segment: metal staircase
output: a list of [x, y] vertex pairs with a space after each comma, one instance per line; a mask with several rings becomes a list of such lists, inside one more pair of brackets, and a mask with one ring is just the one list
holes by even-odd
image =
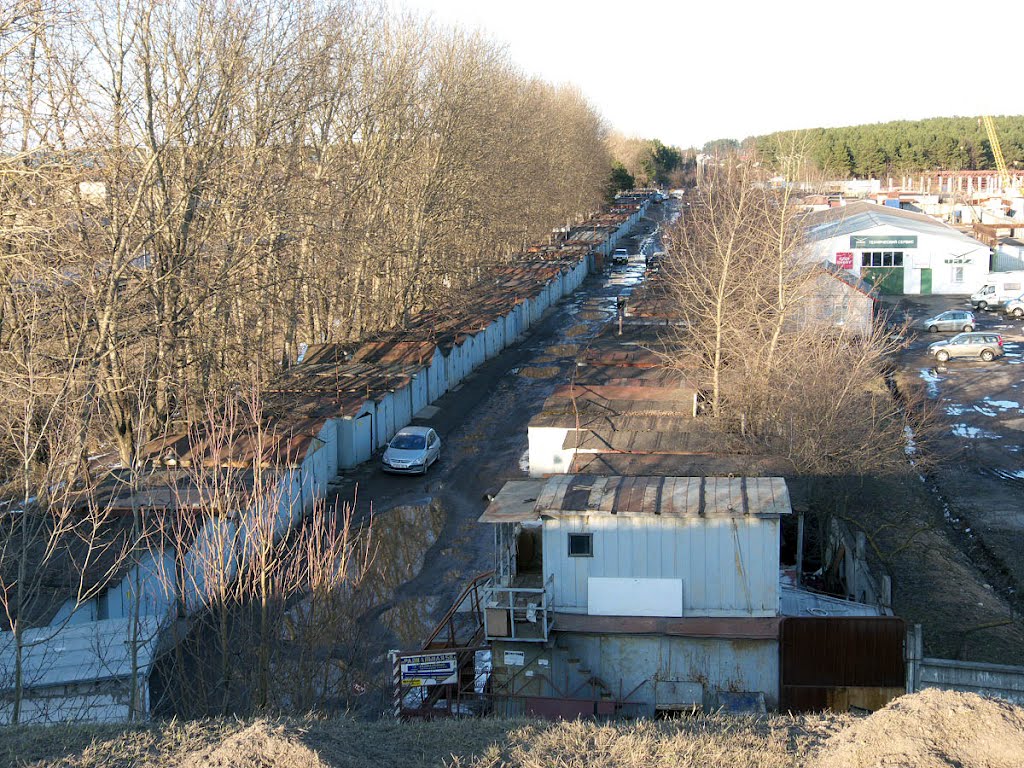
[[[485, 698], [476, 671], [476, 652], [487, 649], [484, 622], [484, 588], [493, 575], [493, 570], [478, 575], [468, 583], [441, 620], [416, 653], [392, 653], [394, 675], [395, 714], [402, 719], [482, 714]], [[402, 662], [421, 658], [425, 654], [434, 654], [454, 659], [456, 682], [418, 687], [402, 684]]]

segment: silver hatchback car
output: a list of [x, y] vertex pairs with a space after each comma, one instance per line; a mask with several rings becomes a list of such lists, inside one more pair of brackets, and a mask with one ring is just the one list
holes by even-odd
[[950, 339], [932, 343], [928, 348], [928, 352], [935, 357], [938, 361], [943, 362], [955, 357], [968, 357], [979, 358], [984, 361], [989, 362], [1004, 354], [1002, 337], [998, 334], [987, 332], [960, 333]]
[[969, 332], [974, 330], [976, 326], [975, 317], [972, 312], [965, 310], [950, 310], [924, 320], [920, 323], [920, 327], [930, 332], [945, 331], [958, 331]]
[[386, 472], [406, 474], [425, 474], [431, 465], [439, 459], [441, 447], [441, 441], [434, 429], [428, 427], [410, 426], [400, 430], [389, 443], [381, 459], [381, 468]]

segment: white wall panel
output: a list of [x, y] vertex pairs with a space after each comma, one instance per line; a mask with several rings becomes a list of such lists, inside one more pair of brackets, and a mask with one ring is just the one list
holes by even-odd
[[588, 615], [683, 617], [683, 583], [681, 579], [589, 577], [588, 582]]

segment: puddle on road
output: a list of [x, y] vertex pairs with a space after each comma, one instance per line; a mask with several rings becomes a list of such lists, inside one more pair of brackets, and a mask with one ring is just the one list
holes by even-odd
[[432, 631], [436, 623], [434, 617], [440, 599], [435, 596], [406, 599], [381, 614], [380, 622], [393, 633], [398, 640], [401, 648], [419, 648]]
[[434, 545], [447, 519], [447, 513], [435, 499], [425, 497], [422, 502], [398, 506], [374, 516], [371, 531], [373, 550], [375, 554], [369, 573], [360, 590], [364, 610], [373, 609], [393, 599], [395, 591], [417, 576], [422, 569], [427, 551]]

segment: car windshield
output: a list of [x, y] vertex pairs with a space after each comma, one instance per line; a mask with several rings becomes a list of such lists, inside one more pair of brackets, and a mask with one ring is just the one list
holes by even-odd
[[425, 438], [423, 435], [409, 434], [399, 434], [394, 437], [390, 444], [390, 448], [402, 450], [410, 450], [423, 449], [425, 446]]

